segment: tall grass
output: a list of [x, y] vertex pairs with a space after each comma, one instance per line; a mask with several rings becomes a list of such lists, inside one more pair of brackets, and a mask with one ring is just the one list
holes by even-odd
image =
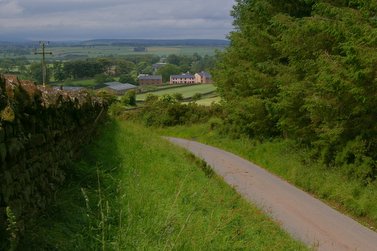
[[295, 142], [281, 139], [270, 141], [261, 142], [245, 138], [233, 139], [224, 135], [220, 134], [215, 130], [211, 130], [211, 121], [207, 124], [200, 124], [189, 126], [181, 126], [159, 129], [159, 133], [162, 135], [179, 137], [197, 140], [227, 150], [254, 162], [259, 165], [285, 179], [291, 183], [311, 193], [315, 196], [325, 201], [332, 206], [355, 218], [367, 226], [373, 229], [377, 229], [377, 182], [366, 184], [363, 182], [349, 179], [341, 170], [332, 168], [325, 167], [312, 159], [308, 150], [304, 148], [299, 148]]
[[66, 186], [56, 195], [56, 202], [45, 215], [38, 220], [21, 242], [23, 250], [237, 250], [306, 250], [303, 245], [293, 240], [272, 221], [257, 209], [248, 203], [221, 179], [212, 173], [206, 164], [196, 159], [191, 155], [162, 139], [153, 132], [134, 124], [114, 121], [107, 124], [102, 130], [101, 137], [93, 144], [86, 149], [82, 159], [71, 167]]

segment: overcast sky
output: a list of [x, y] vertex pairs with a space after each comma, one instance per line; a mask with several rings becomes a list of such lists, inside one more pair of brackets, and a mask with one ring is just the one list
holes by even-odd
[[7, 41], [17, 39], [40, 40], [80, 40], [102, 38], [131, 38], [178, 39], [199, 38], [224, 39], [232, 28], [232, 19], [229, 15], [235, 0], [0, 0], [0, 40]]

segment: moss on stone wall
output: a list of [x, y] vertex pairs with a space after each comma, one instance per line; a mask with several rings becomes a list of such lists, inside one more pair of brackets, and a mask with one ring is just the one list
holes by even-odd
[[97, 121], [106, 114], [107, 105], [106, 101], [87, 92], [66, 92], [46, 87], [37, 86], [29, 81], [22, 81], [14, 76], [0, 76], [0, 232], [6, 230], [1, 228], [6, 225], [6, 208], [10, 209], [16, 217], [19, 230], [22, 231], [25, 221], [32, 218], [47, 206], [52, 199], [54, 191], [63, 183], [67, 172], [67, 165], [75, 156], [81, 145], [90, 139]]

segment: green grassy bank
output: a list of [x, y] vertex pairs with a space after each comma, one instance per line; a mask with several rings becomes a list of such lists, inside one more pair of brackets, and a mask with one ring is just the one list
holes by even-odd
[[233, 139], [219, 133], [215, 130], [211, 129], [213, 122], [218, 123], [214, 120], [212, 123], [187, 126], [179, 126], [162, 129], [159, 129], [159, 133], [163, 135], [179, 137], [196, 140], [232, 152], [249, 160], [261, 166], [283, 178], [293, 184], [311, 193], [315, 196], [325, 201], [333, 207], [353, 217], [370, 228], [375, 230], [377, 227], [377, 182], [367, 183], [349, 179], [340, 169], [326, 167], [311, 159], [308, 150], [299, 147], [294, 142], [280, 139], [272, 141], [261, 142], [243, 138], [237, 139]]
[[272, 221], [257, 209], [244, 200], [220, 178], [213, 174], [203, 163], [184, 151], [163, 140], [156, 134], [140, 126], [131, 123], [111, 121], [101, 129], [99, 139], [85, 149], [82, 158], [70, 168], [66, 184], [56, 195], [56, 201], [45, 215], [39, 218], [32, 227], [26, 229], [27, 236], [19, 242], [21, 250], [306, 250], [303, 245], [293, 240]]

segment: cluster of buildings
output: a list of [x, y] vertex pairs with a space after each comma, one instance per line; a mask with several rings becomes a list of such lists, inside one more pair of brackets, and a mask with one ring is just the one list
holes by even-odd
[[[170, 84], [201, 84], [212, 83], [212, 77], [209, 73], [202, 71], [202, 72], [194, 74], [195, 75], [189, 74], [171, 75], [170, 78]], [[162, 76], [160, 75], [141, 75], [138, 77], [139, 85], [159, 85], [163, 84]]]
[[[201, 84], [212, 83], [212, 78], [210, 74], [206, 72], [202, 71], [202, 72], [194, 74], [195, 75], [189, 74], [171, 75], [169, 84]], [[117, 95], [122, 95], [128, 91], [133, 90], [137, 90], [137, 86], [130, 84], [126, 83], [114, 82], [108, 82], [103, 84], [105, 85], [104, 89], [108, 91]], [[163, 80], [161, 75], [139, 75], [138, 80], [140, 86], [151, 85], [163, 85]], [[64, 89], [68, 90], [68, 88], [76, 88], [74, 87], [64, 87]]]

